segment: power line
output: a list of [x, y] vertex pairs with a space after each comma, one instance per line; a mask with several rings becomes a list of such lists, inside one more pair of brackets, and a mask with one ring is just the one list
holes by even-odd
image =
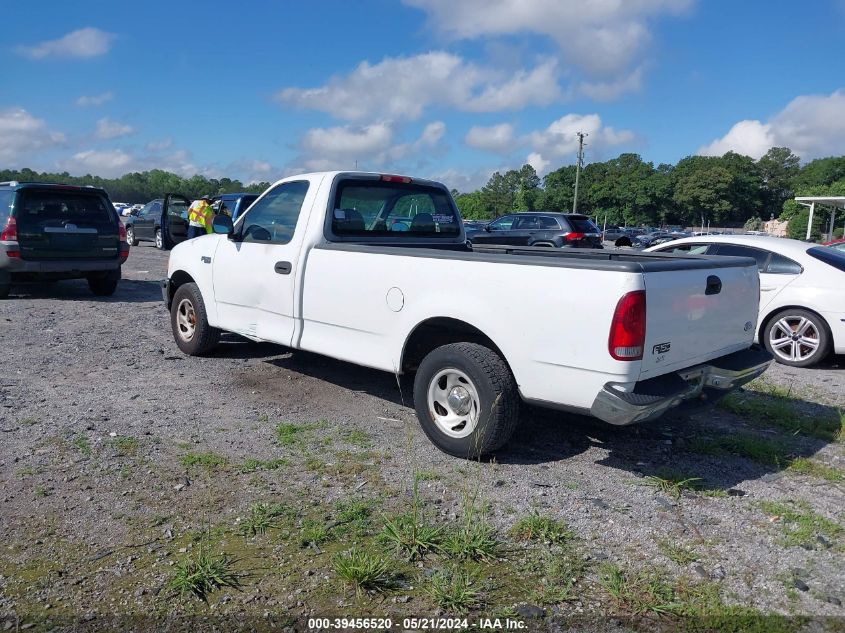
[[579, 145], [578, 156], [576, 166], [576, 176], [574, 192], [572, 212], [577, 213], [578, 192], [580, 171], [583, 163], [583, 158], [584, 138], [589, 134], [578, 131], [577, 135], [579, 139]]

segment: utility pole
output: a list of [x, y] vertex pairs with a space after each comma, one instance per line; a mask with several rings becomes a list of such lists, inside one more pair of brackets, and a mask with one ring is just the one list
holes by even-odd
[[584, 138], [589, 134], [578, 131], [577, 135], [579, 139], [579, 146], [578, 157], [576, 165], [576, 176], [574, 192], [572, 212], [576, 214], [577, 210], [578, 193], [580, 170], [583, 162], [583, 156]]

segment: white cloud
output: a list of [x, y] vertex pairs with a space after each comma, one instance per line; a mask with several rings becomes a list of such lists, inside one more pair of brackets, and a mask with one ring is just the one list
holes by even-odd
[[642, 87], [642, 81], [643, 69], [641, 65], [629, 73], [609, 81], [583, 81], [577, 87], [578, 93], [594, 100], [604, 102], [613, 100], [628, 92], [638, 92]]
[[31, 46], [19, 46], [15, 49], [19, 55], [37, 60], [53, 57], [88, 58], [104, 55], [109, 51], [115, 36], [94, 27], [88, 27], [73, 31], [58, 39], [45, 41]]
[[118, 176], [133, 170], [129, 167], [136, 161], [133, 156], [119, 149], [111, 150], [90, 150], [79, 152], [73, 155], [71, 159], [62, 163], [68, 170], [78, 173], [86, 173], [106, 177]]
[[473, 126], [467, 133], [465, 137], [466, 144], [472, 147], [493, 152], [499, 152], [508, 153], [514, 149], [514, 129], [512, 125], [508, 123], [499, 124], [487, 127], [479, 126]]
[[733, 151], [756, 158], [760, 157], [773, 146], [787, 146], [805, 160], [829, 155], [840, 154], [845, 143], [845, 92], [838, 90], [828, 95], [808, 95], [796, 97], [782, 110], [771, 117], [765, 123], [759, 120], [744, 120], [733, 125], [726, 135], [700, 148], [697, 153], [704, 155], [721, 155], [728, 151]]
[[403, 160], [412, 158], [421, 153], [437, 151], [446, 130], [445, 124], [439, 120], [426, 125], [417, 138], [411, 141], [400, 143], [396, 141], [396, 129], [394, 125], [385, 122], [364, 126], [338, 126], [326, 128], [312, 128], [305, 133], [300, 142], [301, 154], [290, 167], [293, 171], [302, 170], [317, 171], [339, 169], [354, 169], [357, 163], [358, 169], [369, 169], [394, 164]]
[[419, 8], [429, 14], [431, 24], [437, 30], [455, 39], [469, 39], [490, 36], [505, 36], [517, 34], [537, 34], [546, 36], [556, 42], [568, 62], [575, 64], [592, 74], [609, 76], [619, 73], [635, 62], [651, 38], [649, 20], [668, 14], [676, 14], [686, 11], [694, 0], [602, 0], [587, 2], [580, 0], [455, 0], [404, 0], [405, 4]]
[[472, 127], [465, 137], [465, 142], [472, 147], [505, 154], [509, 154], [521, 148], [529, 148], [530, 152], [524, 161], [533, 166], [538, 173], [545, 172], [554, 159], [559, 159], [568, 155], [573, 157], [578, 147], [578, 131], [588, 134], [586, 141], [594, 151], [631, 142], [636, 137], [631, 130], [619, 130], [603, 124], [599, 114], [580, 115], [576, 114], [567, 114], [554, 121], [544, 129], [517, 136], [511, 124], [505, 123], [488, 127]]
[[158, 152], [171, 147], [173, 143], [172, 138], [166, 138], [160, 141], [151, 141], [145, 145], [145, 149], [149, 152]]
[[95, 133], [95, 136], [99, 139], [105, 140], [118, 138], [130, 135], [135, 132], [133, 127], [107, 118], [103, 118], [98, 120]]
[[8, 167], [22, 166], [21, 159], [39, 150], [60, 145], [65, 142], [65, 137], [62, 133], [50, 131], [45, 121], [35, 117], [22, 108], [13, 108], [0, 111], [0, 160]]
[[114, 96], [111, 91], [95, 95], [84, 95], [77, 98], [76, 105], [80, 107], [85, 107], [100, 106], [107, 102], [112, 100]]
[[292, 106], [325, 112], [341, 119], [352, 120], [373, 119], [390, 121], [419, 118], [428, 106], [451, 107], [465, 111], [482, 112], [519, 109], [529, 105], [547, 105], [560, 97], [555, 61], [544, 60], [531, 70], [523, 70], [514, 74], [468, 62], [459, 56], [441, 50], [409, 57], [388, 57], [377, 63], [361, 62], [351, 73], [332, 77], [325, 85], [315, 88], [288, 87], [275, 93], [278, 101]]

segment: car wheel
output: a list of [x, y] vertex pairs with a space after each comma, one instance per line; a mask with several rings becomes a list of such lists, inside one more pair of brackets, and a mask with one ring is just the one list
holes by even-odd
[[138, 246], [138, 241], [135, 237], [134, 233], [134, 229], [132, 225], [126, 227], [126, 237], [127, 243], [131, 246]]
[[116, 290], [121, 277], [121, 268], [97, 275], [92, 275], [87, 278], [89, 287], [92, 293], [97, 296], [111, 296]]
[[0, 299], [4, 299], [9, 296], [11, 287], [11, 283], [0, 283]]
[[820, 316], [810, 311], [795, 308], [782, 311], [776, 314], [768, 321], [764, 335], [765, 346], [779, 363], [796, 367], [808, 367], [821, 361], [829, 352], [830, 340], [827, 324]]
[[479, 457], [500, 448], [510, 439], [519, 419], [520, 399], [514, 378], [506, 363], [495, 351], [476, 343], [460, 342], [437, 347], [423, 359], [416, 374], [414, 385], [414, 399], [416, 412], [424, 432], [437, 447], [448, 454], [469, 459]]
[[159, 228], [155, 230], [155, 246], [160, 250], [165, 250], [164, 236], [163, 235], [162, 230]]
[[221, 331], [208, 323], [204, 302], [198, 287], [194, 282], [181, 285], [176, 291], [171, 306], [171, 324], [174, 338], [180, 350], [189, 355], [196, 356], [207, 354], [218, 344]]

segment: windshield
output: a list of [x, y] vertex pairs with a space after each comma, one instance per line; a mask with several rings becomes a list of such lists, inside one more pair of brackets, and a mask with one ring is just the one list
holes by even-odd
[[346, 180], [338, 184], [333, 207], [332, 230], [336, 235], [363, 236], [397, 236], [402, 232], [409, 238], [424, 236], [433, 237], [457, 237], [461, 230], [457, 213], [447, 192], [439, 188], [419, 184], [376, 181]]
[[814, 247], [807, 250], [807, 254], [834, 267], [841, 271], [845, 271], [845, 253], [836, 249], [828, 247]]

